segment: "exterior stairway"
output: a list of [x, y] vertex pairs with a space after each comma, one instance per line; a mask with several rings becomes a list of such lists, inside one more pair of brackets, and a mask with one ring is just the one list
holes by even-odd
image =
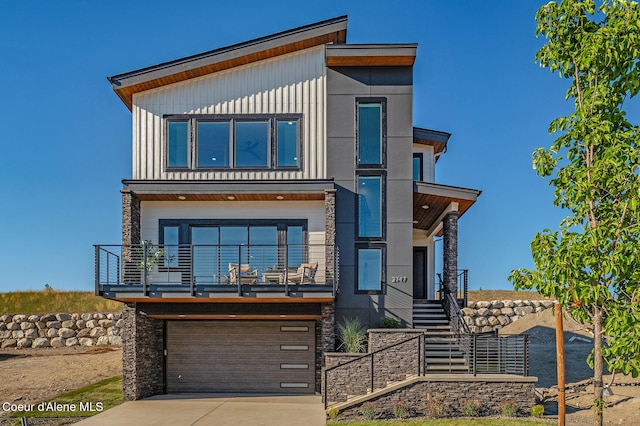
[[469, 372], [469, 367], [463, 353], [460, 349], [453, 334], [446, 312], [439, 301], [435, 300], [414, 300], [413, 309], [413, 327], [417, 329], [424, 329], [425, 333], [426, 373], [457, 373], [464, 374]]

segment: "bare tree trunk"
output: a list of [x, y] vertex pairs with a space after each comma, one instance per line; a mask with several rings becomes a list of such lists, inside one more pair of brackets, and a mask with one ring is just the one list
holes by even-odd
[[594, 422], [594, 426], [603, 426], [603, 411], [604, 407], [603, 394], [603, 370], [602, 347], [602, 312], [600, 306], [593, 306], [593, 313], [594, 337], [594, 395], [595, 399]]

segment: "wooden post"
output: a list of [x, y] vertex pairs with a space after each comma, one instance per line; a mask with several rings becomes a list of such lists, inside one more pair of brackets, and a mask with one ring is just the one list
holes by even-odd
[[566, 410], [565, 403], [565, 374], [564, 351], [563, 321], [562, 316], [562, 307], [559, 303], [555, 303], [554, 310], [555, 310], [556, 334], [557, 363], [558, 393], [558, 426], [565, 426], [565, 416]]

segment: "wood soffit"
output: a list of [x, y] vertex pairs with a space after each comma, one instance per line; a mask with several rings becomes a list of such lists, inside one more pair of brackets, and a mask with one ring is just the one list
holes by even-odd
[[117, 85], [117, 80], [112, 81], [114, 90], [130, 111], [132, 108], [132, 100], [133, 94], [172, 84], [237, 67], [317, 46], [332, 43], [346, 43], [346, 30], [340, 30], [340, 31], [329, 33], [287, 44], [240, 56], [198, 67], [181, 71], [159, 78], [157, 78], [120, 88]]
[[[460, 218], [475, 202], [477, 197], [481, 191], [477, 191], [476, 197], [461, 197], [436, 194], [425, 194], [414, 191], [413, 198], [413, 228], [426, 230], [431, 228], [452, 202], [458, 203], [458, 213]], [[426, 210], [423, 206], [427, 206]]]

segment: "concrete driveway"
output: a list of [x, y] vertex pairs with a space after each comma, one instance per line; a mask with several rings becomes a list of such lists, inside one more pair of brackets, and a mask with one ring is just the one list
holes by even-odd
[[316, 426], [325, 425], [325, 411], [320, 396], [293, 396], [230, 394], [187, 394], [183, 395], [161, 395], [137, 401], [127, 402], [76, 424], [81, 426], [142, 425], [165, 425], [178, 426], [195, 425], [199, 426], [210, 425], [282, 426], [293, 425]]

